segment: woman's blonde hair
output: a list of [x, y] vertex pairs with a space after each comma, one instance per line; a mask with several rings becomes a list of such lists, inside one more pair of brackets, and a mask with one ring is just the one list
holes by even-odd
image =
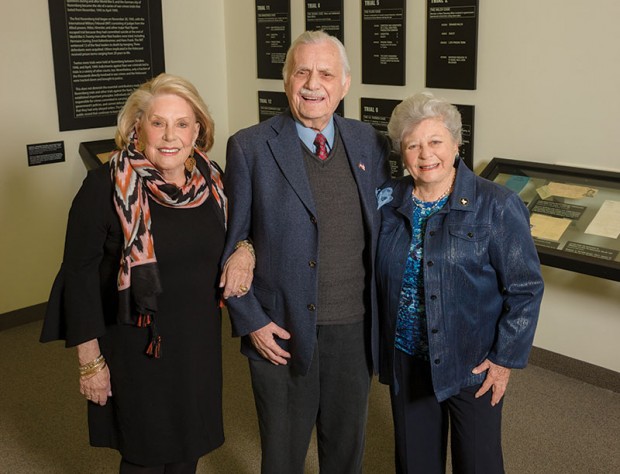
[[181, 77], [169, 74], [163, 73], [143, 84], [131, 94], [117, 116], [117, 129], [115, 135], [115, 142], [120, 149], [124, 148], [129, 142], [131, 134], [137, 123], [143, 119], [153, 98], [158, 95], [171, 94], [178, 96], [186, 100], [192, 108], [200, 125], [200, 129], [196, 142], [196, 147], [205, 152], [209, 151], [213, 145], [214, 139], [214, 123], [206, 105], [193, 84]]

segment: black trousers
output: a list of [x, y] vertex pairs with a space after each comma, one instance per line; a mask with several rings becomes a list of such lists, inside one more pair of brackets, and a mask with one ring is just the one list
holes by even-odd
[[480, 385], [463, 388], [459, 394], [439, 403], [434, 394], [429, 363], [412, 357], [396, 349], [394, 368], [396, 381], [391, 386], [391, 399], [395, 431], [396, 473], [445, 474], [446, 466], [448, 431], [450, 427], [450, 437], [453, 474], [500, 474], [504, 472], [501, 442], [501, 415], [503, 400], [493, 408], [490, 403], [491, 390], [478, 400], [474, 396]]
[[325, 325], [317, 327], [317, 339], [312, 363], [308, 374], [304, 376], [293, 374], [287, 366], [276, 366], [266, 361], [250, 361], [251, 376], [260, 429], [262, 453], [262, 474], [303, 474], [306, 455], [313, 429], [316, 425], [320, 469], [322, 474], [361, 474], [370, 384], [370, 374], [363, 323], [346, 325]]

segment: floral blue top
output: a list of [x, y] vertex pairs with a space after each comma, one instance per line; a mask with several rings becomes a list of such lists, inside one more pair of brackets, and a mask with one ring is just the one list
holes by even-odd
[[431, 202], [424, 202], [412, 196], [415, 205], [412, 218], [412, 239], [402, 283], [396, 327], [395, 347], [408, 354], [424, 360], [429, 360], [428, 339], [424, 292], [424, 282], [422, 266], [423, 258], [423, 242], [428, 218], [441, 209], [447, 201], [449, 196], [447, 195], [437, 201]]

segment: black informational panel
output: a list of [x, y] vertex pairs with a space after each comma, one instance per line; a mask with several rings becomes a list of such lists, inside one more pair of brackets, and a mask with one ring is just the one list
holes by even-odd
[[405, 39], [406, 31], [406, 0], [362, 0], [362, 84], [405, 85], [406, 43]]
[[[394, 108], [402, 101], [389, 99], [361, 98], [360, 108], [361, 112], [361, 121], [371, 124], [374, 128], [383, 133], [387, 136], [387, 127]], [[467, 166], [473, 170], [473, 148], [474, 126], [474, 106], [455, 104], [461, 114], [463, 142], [459, 149], [459, 155]], [[395, 177], [402, 176], [404, 171], [403, 167], [402, 160], [399, 154], [392, 152], [389, 158], [392, 176]]]
[[267, 79], [281, 79], [286, 54], [291, 42], [291, 27], [290, 0], [256, 0], [256, 31], [257, 77]]
[[[402, 101], [398, 100], [369, 98], [360, 98], [361, 121], [368, 123], [380, 132], [387, 136], [387, 127], [394, 108]], [[392, 177], [398, 177], [403, 176], [404, 167], [399, 153], [392, 151], [389, 157], [390, 169]]]
[[116, 116], [128, 97], [138, 86], [164, 71], [164, 54], [161, 0], [107, 0], [103, 2], [69, 2], [65, 0], [48, 0], [50, 18], [59, 125], [61, 131], [110, 126], [116, 124]]
[[[289, 107], [288, 100], [284, 92], [264, 91], [258, 91], [258, 101], [259, 121], [263, 121], [280, 114]], [[337, 114], [344, 117], [344, 101], [342, 100], [339, 104], [335, 112]]]
[[620, 282], [620, 173], [557, 165], [536, 163], [499, 158], [494, 158], [480, 175], [516, 191], [529, 209], [532, 233], [542, 264]]
[[58, 141], [54, 142], [41, 143], [31, 144], [26, 145], [28, 158], [28, 166], [35, 166], [63, 162], [65, 161], [65, 152], [64, 141]]
[[258, 99], [259, 121], [261, 122], [284, 112], [288, 106], [288, 101], [284, 92], [262, 91], [258, 91]]
[[427, 33], [426, 56], [426, 87], [471, 90], [476, 89], [477, 71], [477, 49], [479, 6], [479, 0], [427, 0]]
[[474, 146], [474, 130], [475, 108], [473, 105], [467, 105], [453, 104], [459, 111], [461, 115], [462, 127], [462, 143], [459, 149], [459, 155], [470, 169], [473, 170]]
[[328, 0], [312, 1], [306, 0], [306, 18], [305, 20], [306, 30], [322, 30], [331, 35], [337, 37], [344, 45], [344, 25], [343, 0]]
[[117, 148], [114, 139], [105, 139], [103, 140], [84, 142], [80, 143], [79, 152], [81, 158], [88, 171], [99, 167], [108, 162], [112, 154]]

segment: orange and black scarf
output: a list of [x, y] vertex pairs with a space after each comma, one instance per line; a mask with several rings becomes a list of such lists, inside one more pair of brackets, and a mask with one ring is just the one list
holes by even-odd
[[162, 291], [151, 229], [151, 215], [149, 207], [149, 196], [161, 205], [169, 207], [192, 208], [201, 206], [211, 194], [222, 210], [226, 222], [227, 200], [223, 191], [221, 169], [197, 149], [193, 149], [195, 160], [205, 160], [211, 175], [206, 178], [199, 170], [200, 166], [195, 166], [191, 172], [186, 170], [186, 184], [181, 187], [165, 182], [161, 174], [148, 159], [135, 148], [133, 134], [129, 145], [115, 154], [110, 160], [111, 177], [114, 187], [113, 200], [121, 225], [124, 236], [124, 242], [118, 278], [119, 304], [118, 321], [122, 323], [151, 328], [151, 337], [146, 351], [148, 355], [159, 358], [161, 354], [161, 337], [158, 333], [155, 322], [155, 315], [157, 311], [157, 297]]

